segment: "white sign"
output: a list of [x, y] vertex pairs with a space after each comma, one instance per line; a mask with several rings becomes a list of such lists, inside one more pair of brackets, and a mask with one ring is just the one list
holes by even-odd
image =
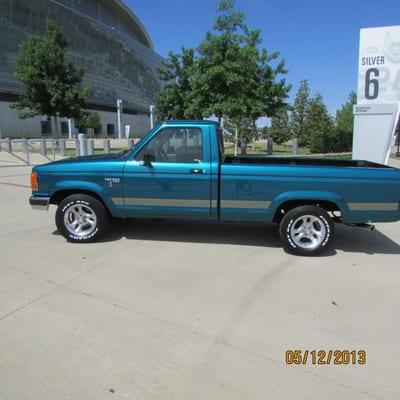
[[398, 108], [396, 104], [374, 104], [354, 105], [354, 111], [355, 119], [354, 126], [353, 149], [353, 159], [360, 159], [387, 164], [389, 158], [391, 146], [393, 142], [393, 134], [396, 124], [398, 112]]
[[125, 125], [125, 137], [128, 138], [130, 137], [131, 127], [130, 125]]
[[353, 147], [353, 159], [361, 159], [388, 164], [391, 146], [394, 141], [394, 133], [399, 115], [400, 95], [400, 26], [373, 28], [361, 29], [360, 38], [358, 97], [358, 104], [354, 108], [355, 119], [354, 124]]
[[400, 103], [400, 26], [391, 26], [389, 27], [384, 27], [361, 29], [360, 40], [359, 69], [358, 96], [358, 103], [364, 104], [369, 102], [378, 103]]

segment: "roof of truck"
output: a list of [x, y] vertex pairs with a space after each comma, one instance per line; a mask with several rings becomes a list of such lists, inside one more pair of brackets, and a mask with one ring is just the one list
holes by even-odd
[[213, 124], [217, 125], [219, 124], [215, 121], [209, 120], [166, 120], [162, 123], [165, 124], [185, 124], [189, 123], [200, 124], [208, 125], [209, 124]]

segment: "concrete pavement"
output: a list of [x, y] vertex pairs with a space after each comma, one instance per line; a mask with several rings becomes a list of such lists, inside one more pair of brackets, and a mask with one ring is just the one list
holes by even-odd
[[[326, 256], [312, 259], [291, 256], [282, 250], [276, 227], [271, 225], [195, 223], [176, 221], [115, 221], [110, 233], [101, 244], [68, 244], [56, 231], [54, 223], [54, 206], [48, 213], [31, 210], [27, 203], [30, 168], [13, 166], [0, 168], [0, 400], [59, 399], [246, 399], [374, 399], [397, 400], [399, 394], [400, 342], [400, 224], [378, 224], [375, 233], [339, 226], [334, 247]], [[285, 352], [290, 349], [315, 350], [367, 350], [367, 365], [285, 365]]]

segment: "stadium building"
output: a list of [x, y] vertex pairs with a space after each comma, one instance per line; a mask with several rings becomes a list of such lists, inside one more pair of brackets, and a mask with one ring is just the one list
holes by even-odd
[[[123, 125], [130, 125], [133, 136], [142, 136], [150, 128], [149, 107], [159, 86], [156, 69], [160, 64], [162, 58], [154, 51], [152, 41], [144, 26], [130, 9], [120, 0], [0, 0], [0, 129], [3, 137], [38, 137], [55, 133], [54, 121], [49, 122], [45, 116], [24, 120], [20, 120], [9, 105], [17, 100], [23, 86], [15, 78], [14, 63], [21, 44], [32, 34], [41, 34], [45, 32], [47, 19], [52, 18], [58, 22], [69, 43], [69, 55], [76, 65], [83, 67], [85, 71], [83, 85], [92, 88], [92, 95], [88, 102], [88, 109], [99, 113], [102, 120], [102, 127], [93, 133], [103, 136], [117, 136], [117, 128], [116, 103], [119, 98], [123, 101]], [[68, 122], [60, 118], [58, 130], [62, 135], [68, 135]]]

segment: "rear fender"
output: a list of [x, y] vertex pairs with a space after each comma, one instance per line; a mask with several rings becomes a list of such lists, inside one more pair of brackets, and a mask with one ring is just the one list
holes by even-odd
[[320, 191], [291, 191], [289, 192], [285, 192], [280, 194], [274, 198], [270, 206], [271, 214], [275, 215], [281, 205], [289, 201], [310, 201], [314, 202], [319, 201], [327, 201], [336, 204], [342, 213], [347, 210], [347, 205], [343, 198], [336, 193], [332, 192]]

